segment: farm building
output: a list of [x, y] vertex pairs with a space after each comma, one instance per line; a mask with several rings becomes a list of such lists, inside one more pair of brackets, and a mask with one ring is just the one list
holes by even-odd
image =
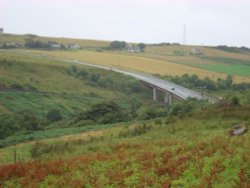
[[68, 48], [71, 49], [80, 49], [82, 47], [78, 44], [68, 44]]
[[7, 42], [9, 43], [5, 43], [3, 46], [3, 47], [8, 48], [18, 48], [20, 45], [14, 42]]
[[140, 48], [137, 46], [135, 46], [131, 44], [127, 44], [125, 49], [126, 49], [127, 52], [132, 53], [137, 53], [141, 52]]
[[191, 54], [194, 55], [201, 55], [202, 54], [202, 50], [199, 48], [193, 48]]
[[4, 33], [4, 29], [2, 28], [0, 28], [0, 34], [3, 34]]
[[54, 42], [50, 42], [48, 43], [51, 48], [61, 48], [61, 44]]

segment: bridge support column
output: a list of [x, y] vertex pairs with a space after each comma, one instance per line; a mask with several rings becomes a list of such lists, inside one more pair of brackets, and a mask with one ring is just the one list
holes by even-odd
[[153, 100], [156, 101], [157, 101], [157, 96], [156, 89], [157, 88], [153, 87]]
[[168, 104], [169, 102], [169, 94], [167, 93], [165, 93], [164, 98], [164, 103]]
[[168, 95], [168, 104], [171, 106], [173, 102], [173, 98], [171, 93], [169, 94]]
[[172, 105], [173, 101], [173, 98], [171, 93], [165, 93], [164, 98], [164, 103], [169, 104], [167, 105]]

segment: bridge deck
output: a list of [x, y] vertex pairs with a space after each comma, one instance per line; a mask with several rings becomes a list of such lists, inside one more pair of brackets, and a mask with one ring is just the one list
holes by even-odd
[[212, 98], [205, 95], [201, 96], [203, 95], [199, 92], [186, 88], [168, 81], [157, 78], [150, 75], [148, 75], [140, 73], [131, 72], [110, 67], [93, 64], [82, 62], [81, 62], [77, 60], [71, 60], [63, 59], [63, 61], [89, 66], [102, 69], [108, 70], [124, 74], [135, 78], [139, 80], [149, 84], [153, 86], [157, 87], [182, 99], [192, 98], [201, 99], [205, 99], [212, 103], [216, 102], [216, 100]]

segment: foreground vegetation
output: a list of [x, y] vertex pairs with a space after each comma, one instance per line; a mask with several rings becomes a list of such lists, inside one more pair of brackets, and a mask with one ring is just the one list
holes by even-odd
[[[1, 150], [1, 156], [13, 155], [14, 150], [17, 154], [17, 164], [6, 164], [0, 166], [0, 179], [3, 187], [25, 187], [29, 186], [36, 187], [50, 186], [61, 187], [66, 185], [70, 187], [100, 187], [104, 186], [123, 187], [220, 187], [250, 187], [249, 176], [250, 154], [248, 149], [250, 142], [249, 133], [238, 137], [229, 137], [227, 132], [230, 127], [241, 122], [249, 126], [250, 121], [249, 116], [250, 106], [219, 108], [168, 118], [159, 119], [152, 121], [134, 123], [107, 129], [87, 135], [82, 135], [51, 140], [47, 140], [19, 145], [15, 147], [7, 148]], [[33, 158], [33, 160], [26, 162], [21, 161]]]

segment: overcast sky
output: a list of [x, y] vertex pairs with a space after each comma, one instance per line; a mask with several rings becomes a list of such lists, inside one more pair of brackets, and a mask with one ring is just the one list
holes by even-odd
[[122, 40], [130, 42], [145, 42], [149, 43], [170, 42], [177, 42], [182, 43], [183, 39], [183, 28], [186, 24], [186, 43], [189, 44], [217, 45], [246, 46], [250, 47], [250, 0], [0, 0], [0, 27], [3, 27], [7, 33], [25, 34], [30, 33], [46, 36], [67, 37], [90, 39], [115, 40]]

